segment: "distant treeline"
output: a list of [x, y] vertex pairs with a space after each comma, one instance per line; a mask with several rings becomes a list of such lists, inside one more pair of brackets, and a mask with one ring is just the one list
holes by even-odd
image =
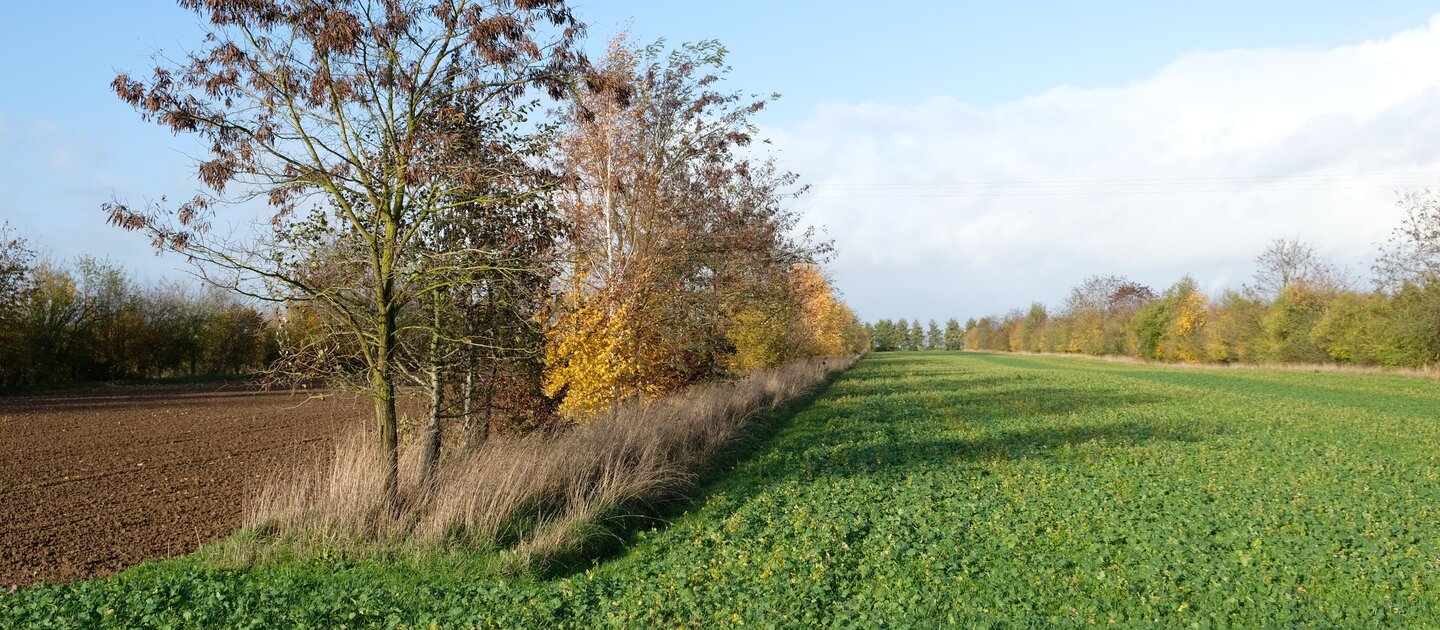
[[192, 375], [238, 374], [260, 370], [278, 355], [278, 329], [273, 320], [259, 310], [217, 290], [198, 291], [180, 284], [144, 286], [111, 263], [84, 257], [68, 265], [44, 261], [36, 263], [22, 240], [0, 237], [0, 383], [0, 388], [19, 388], [73, 382]]
[[956, 318], [949, 319], [942, 330], [935, 320], [930, 320], [926, 326], [918, 318], [912, 321], [904, 319], [896, 321], [884, 319], [866, 325], [866, 331], [870, 337], [872, 350], [879, 351], [910, 350], [959, 350], [964, 348], [964, 330]]
[[1194, 279], [1186, 275], [1162, 292], [1114, 274], [1091, 276], [1072, 289], [1063, 306], [1054, 310], [1039, 302], [1008, 313], [967, 320], [963, 328], [952, 318], [942, 332], [932, 320], [925, 331], [917, 323], [879, 321], [869, 326], [874, 350], [935, 348], [976, 350], [1078, 353], [1197, 363], [1330, 363], [1361, 366], [1422, 367], [1440, 364], [1440, 203], [1429, 193], [1402, 197], [1409, 214], [1378, 254], [1371, 290], [1362, 290], [1309, 245], [1295, 240], [1275, 240], [1258, 258], [1254, 284], [1211, 296], [1202, 291]]

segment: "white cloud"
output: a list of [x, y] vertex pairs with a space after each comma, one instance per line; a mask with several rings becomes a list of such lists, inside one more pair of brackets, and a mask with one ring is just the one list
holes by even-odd
[[[1302, 237], [1359, 271], [1399, 219], [1394, 190], [1431, 183], [1414, 173], [1431, 173], [1440, 181], [1440, 52], [1440, 15], [1427, 25], [1380, 40], [1327, 50], [1259, 49], [1192, 53], [1131, 86], [1097, 89], [1065, 86], [993, 107], [978, 108], [946, 96], [909, 106], [878, 103], [828, 105], [792, 127], [768, 130], [786, 163], [816, 187], [800, 204], [811, 222], [826, 225], [841, 250], [835, 276], [853, 304], [867, 317], [978, 315], [1038, 299], [1057, 303], [1068, 287], [1089, 273], [1122, 273], [1162, 286], [1189, 271], [1207, 287], [1236, 286], [1250, 276], [1252, 259], [1272, 237]], [[1402, 179], [1317, 176], [1410, 173]]]

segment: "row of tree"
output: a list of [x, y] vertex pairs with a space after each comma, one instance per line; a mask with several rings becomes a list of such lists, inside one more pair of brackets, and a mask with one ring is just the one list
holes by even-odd
[[911, 350], [960, 350], [964, 348], [964, 330], [957, 319], [950, 318], [942, 329], [934, 319], [928, 321], [928, 326], [922, 325], [919, 319], [911, 321], [904, 319], [896, 321], [885, 319], [865, 324], [865, 331], [871, 342], [871, 349], [878, 351]]
[[[863, 329], [817, 268], [830, 247], [796, 231], [797, 217], [785, 207], [797, 180], [758, 149], [751, 117], [768, 101], [723, 90], [725, 49], [711, 41], [672, 49], [615, 40], [598, 63], [582, 53], [584, 26], [563, 0], [450, 0], [430, 3], [219, 0], [181, 3], [210, 26], [204, 48], [142, 77], [117, 76], [114, 90], [147, 120], [200, 139], [208, 154], [196, 173], [208, 188], [175, 208], [106, 204], [113, 224], [149, 234], [159, 247], [199, 260], [213, 282], [279, 305], [294, 342], [285, 344], [278, 372], [354, 385], [372, 395], [386, 490], [394, 506], [397, 442], [396, 388], [409, 383], [428, 393], [430, 412], [421, 434], [427, 475], [435, 467], [447, 427], [462, 427], [463, 442], [484, 439], [500, 421], [529, 425], [559, 419], [580, 423], [613, 411], [621, 401], [654, 397], [691, 383], [775, 365], [802, 356], [850, 354], [867, 347]], [[238, 198], [266, 200], [276, 209], [259, 237], [231, 238], [209, 229], [217, 209]]]
[[1360, 290], [1311, 246], [1295, 240], [1276, 240], [1258, 258], [1255, 285], [1210, 296], [1188, 275], [1158, 294], [1148, 287], [1119, 276], [1092, 276], [1073, 288], [1062, 308], [1053, 311], [1040, 303], [1002, 315], [968, 320], [963, 335], [966, 350], [1063, 352], [1188, 362], [1311, 363], [1397, 367], [1432, 367], [1440, 363], [1440, 197], [1425, 193], [1401, 197], [1408, 215], [1381, 250], [1374, 268], [1373, 290]]
[[180, 284], [141, 286], [112, 263], [84, 257], [67, 266], [49, 262], [37, 262], [24, 241], [0, 227], [0, 321], [0, 389], [59, 383], [184, 375], [242, 374], [260, 370], [278, 356], [277, 327], [260, 310], [218, 290], [197, 291]]

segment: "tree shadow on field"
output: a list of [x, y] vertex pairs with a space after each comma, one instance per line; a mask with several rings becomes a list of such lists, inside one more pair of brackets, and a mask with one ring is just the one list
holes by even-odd
[[1099, 388], [1080, 388], [1055, 386], [1036, 381], [1021, 383], [1012, 382], [957, 390], [932, 392], [926, 408], [933, 414], [943, 414], [945, 420], [968, 422], [974, 424], [1020, 422], [1037, 420], [1042, 416], [1066, 416], [1094, 410], [1116, 410], [1170, 402], [1174, 398], [1149, 392], [1136, 392]]
[[[897, 382], [896, 372], [861, 364], [813, 393], [754, 423], [746, 440], [704, 471], [685, 501], [644, 507], [643, 514], [607, 528], [617, 535], [603, 544], [559, 560], [543, 572], [546, 577], [570, 576], [619, 555], [632, 546], [639, 531], [664, 528], [687, 512], [701, 509], [718, 494], [724, 494], [727, 504], [741, 506], [781, 485], [831, 479], [866, 477], [898, 478], [926, 468], [984, 462], [1052, 457], [1066, 447], [1090, 444], [1121, 447], [1164, 441], [1197, 441], [1207, 438], [1203, 430], [1135, 420], [1087, 420], [1070, 414], [1097, 409], [1120, 409], [1165, 403], [1170, 399], [1156, 394], [1094, 387], [1086, 384], [1064, 387], [1030, 373], [979, 376], [962, 370], [942, 370], [917, 382]], [[977, 429], [975, 438], [953, 436], [958, 427]]]
[[688, 491], [682, 496], [664, 501], [633, 505], [628, 515], [613, 517], [604, 525], [610, 536], [600, 538], [572, 552], [551, 559], [536, 572], [543, 579], [573, 577], [597, 565], [619, 557], [633, 547], [642, 532], [664, 529], [677, 519], [704, 506], [714, 493], [726, 489], [725, 481], [736, 469], [773, 443], [776, 436], [792, 425], [794, 418], [827, 392], [838, 382], [849, 379], [850, 371], [831, 375], [808, 392], [795, 397], [749, 423], [736, 441], [710, 459], [708, 465], [698, 471]]
[[[785, 463], [754, 473], [780, 482], [826, 475], [850, 476], [909, 471], [925, 466], [971, 461], [1010, 460], [1052, 456], [1057, 449], [1091, 443], [1121, 447], [1164, 441], [1196, 442], [1213, 436], [1213, 429], [1139, 420], [1094, 421], [1074, 414], [1100, 409], [1114, 411], [1169, 402], [1169, 396], [1095, 388], [1066, 388], [1000, 377], [968, 380], [964, 387], [905, 395], [883, 389], [858, 401], [860, 409], [839, 422], [823, 422], [795, 428], [773, 448]], [[952, 433], [954, 428], [970, 428], [981, 434], [974, 438], [931, 436]]]
[[[1138, 406], [1165, 404], [1174, 398], [1152, 392], [1141, 392], [1089, 386], [1059, 386], [1038, 378], [1018, 378], [1000, 376], [934, 382], [923, 388], [908, 389], [872, 379], [840, 383], [832, 389], [832, 396], [849, 398], [845, 417], [854, 419], [859, 415], [869, 415], [869, 423], [884, 426], [903, 418], [910, 418], [928, 422], [963, 422], [972, 424], [1005, 423], [1039, 419], [1044, 416], [1070, 415], [1098, 409], [1116, 410]], [[868, 427], [849, 427], [860, 431]]]
[[[1192, 432], [1159, 428], [1131, 421], [1086, 425], [1035, 427], [1002, 431], [975, 439], [953, 438], [922, 438], [863, 444], [820, 451], [812, 449], [798, 452], [789, 460], [792, 465], [777, 467], [776, 472], [782, 472], [770, 478], [774, 484], [796, 480], [811, 481], [820, 478], [844, 478], [896, 474], [900, 476], [927, 467], [1054, 457], [1057, 451], [1067, 447], [1091, 444], [1113, 447], [1138, 446], [1158, 442], [1197, 442], [1205, 437]], [[757, 495], [765, 488], [757, 488]]]
[[903, 395], [918, 393], [941, 392], [983, 389], [1019, 385], [1028, 380], [1011, 376], [967, 377], [962, 373], [949, 378], [922, 377], [925, 387], [917, 390], [908, 386], [907, 382], [897, 379], [893, 374], [876, 374], [862, 376], [836, 385], [831, 394], [838, 396], [856, 396], [861, 397]]
[[987, 466], [1001, 462], [1057, 458], [1091, 457], [1108, 450], [1130, 448], [1165, 442], [1201, 442], [1215, 437], [1215, 429], [1208, 426], [1146, 419], [1146, 407], [1167, 405], [1174, 398], [1152, 391], [1131, 391], [1079, 383], [1068, 387], [1043, 378], [1017, 378], [1013, 375], [984, 376], [923, 391], [899, 392], [876, 383], [838, 383], [834, 391], [859, 396], [849, 402], [845, 418], [795, 425], [770, 446], [765, 467], [746, 468], [744, 479], [733, 482], [726, 492], [745, 503], [782, 485], [819, 483], [829, 480], [870, 478], [896, 484], [912, 473], [961, 468], [972, 470], [959, 477], [988, 475]]
[[[944, 392], [972, 392], [994, 388], [1028, 387], [1053, 381], [1045, 371], [1033, 370], [1018, 370], [996, 373], [992, 371], [983, 372], [940, 364], [921, 364], [918, 360], [912, 363], [893, 361], [889, 364], [867, 365], [836, 384], [832, 394], [839, 396], [864, 396]], [[1075, 389], [1066, 393], [1084, 393], [1085, 390]]]

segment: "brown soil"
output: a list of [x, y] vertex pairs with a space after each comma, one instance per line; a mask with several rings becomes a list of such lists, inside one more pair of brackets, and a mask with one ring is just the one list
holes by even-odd
[[302, 454], [320, 452], [346, 427], [356, 427], [369, 412], [369, 402], [346, 395], [317, 399], [305, 394], [248, 391], [242, 387], [209, 384], [125, 387], [0, 398], [0, 533], [0, 590], [42, 582], [58, 582], [118, 571], [143, 561], [187, 553], [234, 530], [240, 522], [242, 501], [256, 478]]

